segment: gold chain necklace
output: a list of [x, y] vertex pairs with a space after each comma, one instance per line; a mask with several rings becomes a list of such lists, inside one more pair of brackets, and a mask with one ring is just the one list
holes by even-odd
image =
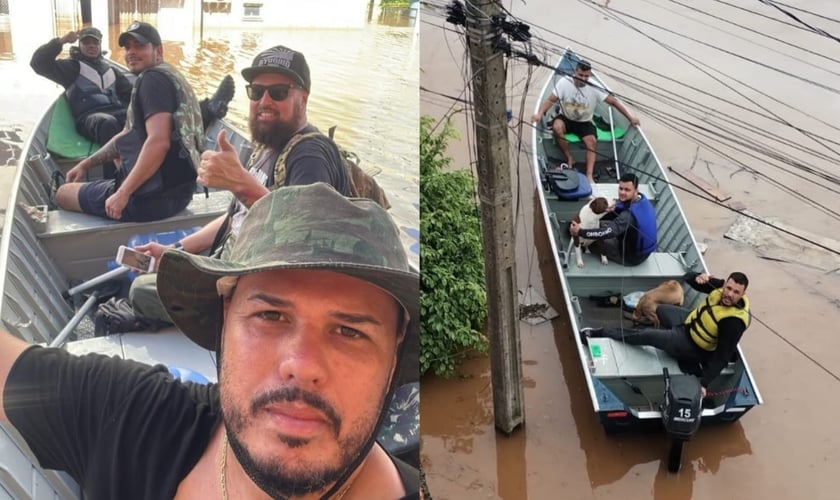
[[223, 431], [224, 435], [220, 458], [219, 463], [220, 483], [222, 495], [223, 500], [228, 500], [228, 497], [226, 485], [226, 459], [228, 443], [228, 439], [227, 432]]
[[[228, 500], [228, 496], [226, 484], [226, 459], [228, 444], [228, 439], [227, 432], [223, 431], [224, 433], [223, 442], [221, 450], [221, 455], [219, 461], [220, 485], [223, 500]], [[349, 490], [352, 485], [352, 482], [345, 486], [344, 490], [334, 499], [336, 500], [341, 500]]]

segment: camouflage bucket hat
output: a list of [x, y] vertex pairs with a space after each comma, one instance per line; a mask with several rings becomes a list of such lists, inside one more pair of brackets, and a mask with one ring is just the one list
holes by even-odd
[[268, 194], [255, 203], [244, 220], [229, 255], [225, 260], [195, 255], [173, 250], [167, 251], [162, 258], [157, 277], [157, 286], [160, 298], [172, 320], [192, 341], [209, 350], [215, 350], [217, 336], [221, 331], [220, 300], [215, 282], [222, 276], [237, 276], [281, 269], [309, 269], [339, 272], [368, 282], [391, 294], [407, 310], [409, 321], [399, 379], [405, 381], [404, 375], [414, 374], [410, 379], [417, 379], [419, 347], [419, 275], [411, 269], [396, 226], [387, 213], [376, 203], [367, 199], [345, 198], [325, 182], [311, 185], [283, 187]]

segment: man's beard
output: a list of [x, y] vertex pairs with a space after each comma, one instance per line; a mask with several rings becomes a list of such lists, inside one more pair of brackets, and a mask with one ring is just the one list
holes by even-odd
[[[377, 420], [378, 412], [369, 415], [343, 438], [339, 437], [342, 423], [341, 418], [328, 402], [316, 394], [292, 387], [262, 393], [252, 400], [248, 416], [244, 415], [222, 391], [223, 418], [231, 448], [244, 471], [257, 486], [273, 498], [283, 498], [322, 491], [329, 485], [340, 479], [365, 450], [367, 445], [373, 438], [373, 427]], [[325, 415], [336, 439], [340, 455], [335, 464], [324, 464], [319, 467], [309, 465], [303, 470], [295, 470], [296, 463], [285, 463], [282, 458], [274, 457], [267, 459], [258, 458], [252, 455], [240, 438], [245, 429], [251, 422], [251, 417], [266, 405], [279, 402], [291, 402], [301, 401], [319, 410]], [[300, 448], [310, 444], [307, 439], [278, 435], [277, 438], [290, 448]], [[377, 407], [381, 413], [383, 401]]]
[[250, 117], [249, 122], [249, 126], [253, 141], [264, 145], [278, 151], [282, 150], [288, 141], [300, 128], [297, 123], [297, 120], [275, 120], [268, 123], [258, 122], [255, 115]]

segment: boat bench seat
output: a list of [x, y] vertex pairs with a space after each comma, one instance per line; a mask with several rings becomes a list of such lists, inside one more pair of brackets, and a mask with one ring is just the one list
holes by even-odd
[[606, 265], [602, 265], [599, 257], [588, 252], [583, 255], [584, 267], [579, 269], [574, 261], [574, 257], [570, 256], [570, 261], [565, 273], [568, 277], [605, 278], [681, 278], [688, 270], [681, 253], [675, 252], [653, 252], [646, 261], [636, 266], [623, 266], [614, 262], [610, 262]]
[[120, 245], [129, 245], [133, 237], [151, 234], [158, 234], [204, 226], [225, 212], [229, 205], [232, 195], [225, 191], [215, 191], [207, 199], [203, 193], [194, 195], [193, 199], [186, 209], [175, 215], [166, 219], [150, 222], [123, 222], [105, 219], [92, 215], [60, 210], [49, 211], [45, 230], [37, 236], [51, 255], [62, 255], [62, 261], [57, 263], [68, 282], [79, 280], [87, 280], [108, 270]]
[[[612, 203], [614, 199], [618, 199], [618, 183], [597, 183], [597, 182], [591, 185], [592, 189], [592, 197], [603, 197]], [[658, 193], [654, 184], [639, 184], [638, 188], [640, 193], [642, 194], [652, 202], [656, 201]]]
[[98, 233], [116, 231], [134, 227], [138, 227], [138, 232], [142, 232], [142, 227], [147, 225], [158, 227], [163, 223], [167, 226], [179, 228], [186, 224], [190, 226], [203, 225], [205, 222], [197, 222], [197, 219], [212, 219], [223, 213], [228, 208], [232, 195], [226, 191], [210, 192], [209, 198], [203, 193], [196, 193], [190, 203], [184, 210], [173, 216], [162, 221], [155, 221], [147, 223], [139, 222], [125, 222], [99, 217], [94, 215], [63, 210], [52, 210], [48, 212], [46, 229], [38, 235], [42, 240], [92, 232]]
[[[668, 368], [670, 374], [679, 374], [683, 373], [674, 359], [663, 351], [650, 346], [636, 346], [608, 338], [590, 338], [588, 342], [590, 354], [593, 362], [594, 375], [600, 378], [647, 377], [662, 376], [662, 368]], [[734, 373], [734, 363], [730, 363], [721, 370], [721, 375], [729, 375]]]

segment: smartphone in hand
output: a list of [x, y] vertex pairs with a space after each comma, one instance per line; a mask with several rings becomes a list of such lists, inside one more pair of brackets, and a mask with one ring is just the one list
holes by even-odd
[[155, 268], [155, 258], [151, 256], [127, 247], [123, 245], [120, 245], [116, 258], [116, 262], [121, 265], [142, 273], [146, 273], [153, 272]]

